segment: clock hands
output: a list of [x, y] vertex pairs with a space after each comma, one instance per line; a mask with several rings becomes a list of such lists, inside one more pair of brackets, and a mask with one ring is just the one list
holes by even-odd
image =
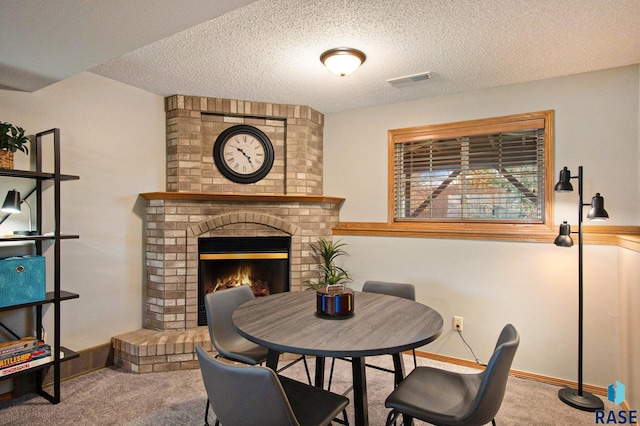
[[247, 153], [245, 153], [243, 149], [237, 146], [232, 146], [232, 148], [234, 148], [245, 156], [252, 168], [256, 168], [253, 165], [251, 158]]

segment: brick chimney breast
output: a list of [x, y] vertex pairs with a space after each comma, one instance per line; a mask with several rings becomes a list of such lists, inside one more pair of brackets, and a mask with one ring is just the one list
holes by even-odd
[[[199, 367], [193, 348], [197, 343], [209, 351], [213, 350], [206, 327], [197, 327], [198, 295], [198, 237], [223, 237], [291, 236], [289, 286], [291, 291], [300, 291], [308, 280], [317, 278], [316, 261], [311, 254], [310, 245], [320, 237], [331, 238], [333, 227], [339, 224], [339, 210], [344, 199], [322, 195], [323, 180], [323, 115], [309, 107], [204, 97], [173, 95], [165, 99], [166, 126], [166, 192], [141, 193], [146, 203], [145, 223], [146, 305], [144, 328], [113, 337], [114, 363], [126, 369], [139, 373]], [[273, 168], [262, 180], [251, 184], [235, 183], [225, 178], [216, 168], [213, 158], [213, 146], [218, 134], [237, 123], [256, 126], [267, 135], [273, 144], [275, 157]]]

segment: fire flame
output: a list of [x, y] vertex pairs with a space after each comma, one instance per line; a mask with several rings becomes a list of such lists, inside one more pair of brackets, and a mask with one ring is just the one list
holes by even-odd
[[251, 270], [250, 266], [242, 266], [238, 268], [235, 277], [230, 278], [230, 281], [237, 282], [236, 286], [239, 285], [251, 285], [251, 280], [250, 278]]
[[209, 292], [213, 292], [243, 285], [247, 285], [251, 286], [256, 297], [263, 296], [270, 294], [268, 282], [252, 277], [252, 269], [250, 265], [240, 265], [235, 273], [222, 277], [217, 278], [215, 287]]

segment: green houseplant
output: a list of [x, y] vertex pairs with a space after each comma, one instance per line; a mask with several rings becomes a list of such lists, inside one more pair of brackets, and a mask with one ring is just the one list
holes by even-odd
[[7, 122], [0, 122], [0, 168], [4, 168], [13, 169], [13, 155], [17, 150], [28, 154], [28, 149], [26, 145], [29, 141], [28, 137], [25, 136], [25, 132], [23, 128], [15, 126]]
[[335, 265], [335, 260], [342, 256], [348, 256], [348, 254], [343, 248], [346, 244], [340, 242], [339, 240], [335, 242], [329, 241], [322, 237], [317, 240], [317, 243], [311, 246], [315, 258], [319, 260], [317, 268], [320, 272], [320, 278], [316, 281], [308, 281], [306, 285], [307, 289], [317, 290], [330, 285], [345, 283], [351, 281], [350, 274], [342, 268]]

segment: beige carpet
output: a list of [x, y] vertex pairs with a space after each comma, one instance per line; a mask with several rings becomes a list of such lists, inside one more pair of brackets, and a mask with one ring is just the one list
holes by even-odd
[[[199, 370], [144, 374], [140, 375], [124, 372], [116, 368], [106, 368], [62, 383], [62, 402], [57, 405], [50, 404], [45, 399], [34, 394], [24, 396], [8, 403], [0, 404], [0, 425], [203, 425], [206, 396]], [[557, 398], [557, 387], [532, 381], [510, 377], [504, 401], [496, 420], [498, 425], [595, 425], [595, 415], [568, 407]], [[384, 425], [388, 411], [384, 406], [384, 400], [393, 388], [393, 378], [391, 374], [367, 368], [367, 380], [370, 426]], [[351, 372], [349, 363], [337, 360], [332, 390], [340, 393], [350, 386]], [[287, 376], [306, 381], [303, 367], [300, 363], [284, 372]], [[419, 358], [419, 364], [464, 370], [464, 368]], [[391, 356], [369, 358], [380, 365], [391, 366]], [[413, 365], [413, 360], [405, 356], [405, 365], [409, 371]], [[613, 409], [612, 404], [605, 400], [605, 409]], [[349, 411], [350, 422], [353, 422], [353, 412]], [[313, 373], [313, 359], [309, 365]], [[213, 426], [214, 417], [210, 415], [210, 421]], [[416, 420], [417, 425], [425, 424]]]

